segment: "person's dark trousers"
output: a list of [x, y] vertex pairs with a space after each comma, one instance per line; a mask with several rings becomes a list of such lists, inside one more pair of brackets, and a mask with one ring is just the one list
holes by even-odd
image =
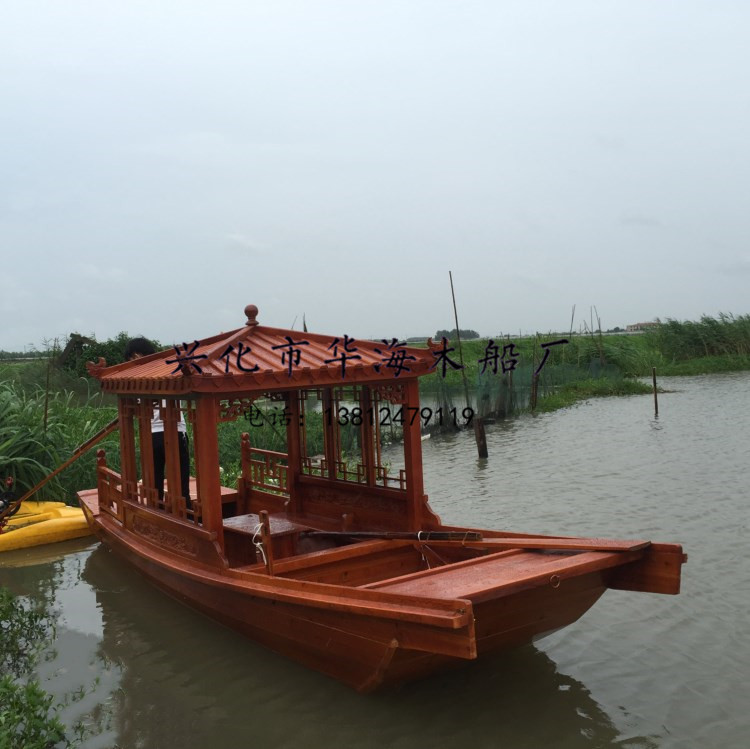
[[[164, 493], [165, 463], [164, 432], [152, 432], [152, 439], [154, 462], [155, 489], [157, 489], [160, 500], [163, 499]], [[190, 465], [187, 435], [183, 432], [178, 432], [178, 444], [180, 460], [180, 474], [182, 493], [188, 509], [193, 508], [189, 492], [189, 471]]]

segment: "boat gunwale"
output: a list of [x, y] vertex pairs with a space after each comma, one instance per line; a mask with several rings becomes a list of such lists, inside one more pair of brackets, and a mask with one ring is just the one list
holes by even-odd
[[270, 576], [266, 572], [262, 573], [229, 568], [221, 569], [193, 561], [186, 565], [183, 558], [175, 556], [158, 545], [115, 525], [115, 520], [100, 515], [94, 521], [105, 535], [114, 539], [144, 561], [157, 564], [170, 572], [199, 583], [209, 584], [229, 590], [313, 608], [332, 609], [365, 616], [393, 619], [406, 619], [423, 624], [453, 629], [463, 628], [473, 621], [471, 601], [459, 598], [450, 599], [408, 596], [359, 588]]

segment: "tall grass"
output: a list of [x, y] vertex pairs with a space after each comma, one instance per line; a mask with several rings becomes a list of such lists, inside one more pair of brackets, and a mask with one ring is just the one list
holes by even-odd
[[735, 316], [721, 312], [717, 318], [704, 315], [698, 322], [669, 319], [647, 335], [666, 358], [676, 361], [684, 361], [695, 358], [718, 356], [750, 356], [750, 315]]
[[[0, 479], [12, 476], [17, 494], [23, 494], [51, 472], [72, 454], [77, 446], [88, 440], [116, 416], [116, 409], [89, 403], [81, 405], [77, 395], [69, 391], [46, 393], [41, 387], [29, 392], [13, 382], [1, 382], [0, 387]], [[75, 491], [96, 485], [96, 471], [95, 450], [91, 450], [42, 488], [34, 498], [75, 503]], [[119, 458], [117, 435], [112, 435], [98, 445], [108, 450], [108, 457], [116, 469]], [[97, 401], [99, 396], [93, 396], [92, 400]], [[45, 429], [45, 409], [47, 414]]]

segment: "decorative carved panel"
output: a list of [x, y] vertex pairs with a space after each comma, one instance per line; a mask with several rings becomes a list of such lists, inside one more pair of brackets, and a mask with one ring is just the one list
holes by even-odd
[[197, 555], [197, 545], [193, 539], [181, 536], [168, 530], [164, 529], [140, 516], [137, 515], [133, 517], [132, 526], [133, 531], [139, 535], [156, 544], [167, 548], [178, 553], [194, 557]]

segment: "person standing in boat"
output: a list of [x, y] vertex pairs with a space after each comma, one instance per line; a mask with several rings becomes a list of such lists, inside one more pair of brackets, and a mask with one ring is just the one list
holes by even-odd
[[[165, 465], [164, 423], [161, 417], [160, 408], [155, 407], [151, 423], [155, 487], [158, 493], [159, 499], [163, 501], [164, 491]], [[189, 490], [189, 474], [190, 464], [186, 424], [181, 411], [177, 425], [180, 462], [180, 476], [182, 491], [187, 509], [193, 509]], [[143, 337], [137, 337], [132, 339], [127, 343], [124, 354], [125, 360], [131, 361], [157, 352], [151, 341]]]

